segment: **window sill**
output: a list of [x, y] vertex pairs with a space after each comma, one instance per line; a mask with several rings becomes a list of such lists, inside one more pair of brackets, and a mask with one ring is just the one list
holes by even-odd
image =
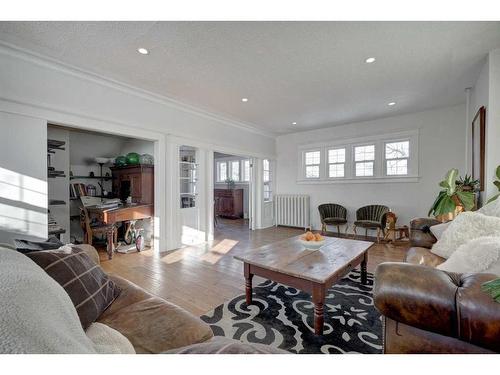
[[368, 177], [348, 178], [326, 179], [301, 179], [297, 180], [297, 184], [340, 184], [371, 183], [417, 183], [421, 177], [418, 176], [404, 176], [400, 177]]

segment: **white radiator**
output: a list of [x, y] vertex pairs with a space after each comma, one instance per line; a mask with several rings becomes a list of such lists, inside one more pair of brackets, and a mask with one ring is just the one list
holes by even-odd
[[274, 196], [275, 222], [275, 226], [281, 225], [295, 227], [301, 227], [306, 229], [310, 228], [310, 197], [307, 195], [293, 195], [285, 194], [281, 195], [279, 194]]

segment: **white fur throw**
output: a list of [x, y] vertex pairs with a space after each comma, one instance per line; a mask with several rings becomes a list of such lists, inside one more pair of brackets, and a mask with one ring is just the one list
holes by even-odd
[[101, 354], [135, 354], [134, 348], [128, 339], [119, 332], [112, 328], [102, 323], [95, 322], [90, 325], [86, 331], [86, 334], [94, 344], [94, 347], [97, 352]]
[[440, 239], [432, 247], [431, 252], [437, 255], [447, 259], [458, 249], [458, 247], [475, 238], [487, 236], [500, 236], [500, 217], [488, 216], [474, 212], [463, 212], [457, 216], [443, 233]]
[[440, 264], [437, 268], [445, 271], [449, 271], [459, 273], [492, 273], [500, 276], [500, 237], [480, 237], [467, 242], [459, 247], [444, 263]]
[[91, 340], [85, 335], [75, 308], [65, 290], [42, 269], [29, 258], [15, 250], [0, 248], [0, 353], [96, 353]]
[[480, 208], [477, 212], [481, 213], [485, 215], [490, 216], [500, 217], [500, 197], [495, 200], [487, 204]]

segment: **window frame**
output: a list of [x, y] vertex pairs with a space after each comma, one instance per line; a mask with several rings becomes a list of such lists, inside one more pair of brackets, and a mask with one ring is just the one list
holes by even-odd
[[[297, 183], [302, 184], [356, 183], [381, 183], [404, 182], [418, 182], [420, 178], [419, 173], [419, 129], [413, 129], [411, 130], [403, 130], [369, 135], [361, 137], [351, 138], [338, 138], [332, 141], [304, 144], [298, 146], [297, 171]], [[387, 175], [387, 165], [385, 157], [385, 144], [399, 141], [409, 141], [409, 155], [407, 165], [407, 175]], [[375, 145], [374, 168], [373, 176], [355, 176], [355, 146]], [[346, 155], [344, 169], [344, 177], [329, 177], [329, 164], [328, 151], [334, 149], [340, 149], [345, 147]], [[320, 173], [320, 178], [306, 178], [305, 175], [306, 170], [305, 159], [306, 152], [320, 151], [320, 163], [319, 167]]]
[[[327, 162], [326, 168], [327, 166], [326, 174], [327, 178], [332, 179], [339, 179], [346, 178], [346, 172], [347, 158], [348, 154], [347, 147], [339, 146], [341, 147], [328, 147], [326, 151], [326, 164]], [[330, 162], [330, 151], [335, 151], [337, 150], [344, 150], [344, 162]], [[330, 173], [330, 166], [333, 165], [341, 165], [339, 164], [343, 165], [343, 176], [331, 176]]]
[[[351, 172], [353, 177], [359, 179], [363, 179], [372, 178], [376, 176], [376, 169], [378, 165], [377, 160], [377, 152], [378, 148], [376, 142], [366, 142], [368, 143], [353, 144], [351, 153], [352, 157], [352, 172]], [[368, 146], [374, 146], [374, 153], [373, 160], [366, 160], [356, 161], [355, 156], [356, 152], [356, 148], [361, 147], [365, 147]], [[356, 172], [356, 167], [358, 163], [367, 163], [372, 162], [373, 166], [372, 171], [373, 171], [372, 175], [357, 176]]]
[[[322, 176], [322, 161], [324, 161], [324, 157], [322, 156], [323, 152], [321, 148], [305, 150], [302, 153], [302, 167], [303, 173], [302, 177], [306, 180], [316, 180], [321, 178]], [[314, 152], [319, 152], [319, 164], [306, 164], [306, 155], [307, 153], [311, 153]], [[307, 171], [307, 167], [315, 167], [317, 166], [318, 168], [318, 177], [307, 177], [306, 175]]]
[[[243, 159], [242, 161], [241, 159], [240, 172], [240, 182], [244, 183], [248, 183], [250, 182], [251, 174], [251, 166], [250, 159]], [[248, 178], [246, 178], [246, 177], [245, 169], [248, 162]]]
[[[410, 171], [410, 161], [412, 153], [411, 140], [409, 139], [399, 139], [397, 140], [392, 140], [384, 141], [383, 144], [383, 161], [384, 175], [387, 177], [407, 177]], [[408, 157], [400, 158], [395, 158], [387, 159], [386, 154], [386, 145], [392, 143], [399, 143], [401, 142], [408, 142]], [[392, 160], [407, 160], [407, 173], [405, 174], [401, 174], [389, 175], [388, 173], [387, 162]]]
[[[227, 160], [222, 160], [224, 161], [218, 161], [216, 162], [217, 174], [216, 172], [217, 178], [217, 183], [225, 183], [227, 179], [229, 174], [229, 170], [228, 165], [229, 164]], [[221, 172], [220, 165], [221, 165], [224, 164], [226, 165], [226, 172], [225, 170], [226, 175], [226, 179], [221, 179]]]
[[[229, 172], [230, 179], [234, 181], [235, 182], [240, 182], [241, 180], [241, 160], [231, 160], [227, 163], [230, 165], [230, 174]], [[238, 168], [237, 178], [234, 178], [233, 172], [233, 168], [235, 164], [239, 167]]]
[[[264, 158], [266, 159], [262, 159], [262, 184], [263, 188], [262, 193], [262, 198], [264, 202], [271, 202], [273, 201], [273, 197], [272, 166], [272, 162], [270, 159]], [[266, 181], [264, 177], [266, 171], [267, 172], [268, 172], [269, 179]], [[269, 195], [266, 199], [266, 185], [268, 188], [267, 193], [268, 191]], [[265, 168], [265, 161], [267, 161], [268, 165], [268, 169]]]

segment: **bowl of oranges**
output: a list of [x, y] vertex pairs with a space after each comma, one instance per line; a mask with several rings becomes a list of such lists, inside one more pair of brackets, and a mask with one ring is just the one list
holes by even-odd
[[319, 250], [325, 243], [325, 239], [321, 234], [317, 233], [316, 234], [309, 231], [300, 237], [299, 242], [303, 245], [305, 249], [310, 250]]

